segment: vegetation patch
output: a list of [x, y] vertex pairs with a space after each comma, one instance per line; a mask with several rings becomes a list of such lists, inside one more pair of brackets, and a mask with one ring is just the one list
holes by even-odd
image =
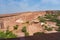
[[38, 20], [41, 22], [45, 22], [46, 20], [44, 17], [38, 16]]
[[[51, 14], [47, 13], [44, 17], [40, 16], [38, 16], [38, 20], [41, 22], [52, 21], [52, 22], [56, 22], [56, 26], [59, 26], [58, 30], [60, 30], [60, 19], [59, 21], [58, 16], [60, 16], [60, 15], [56, 14]], [[47, 26], [43, 26], [45, 27], [45, 30], [50, 31], [52, 31], [52, 28]], [[47, 21], [47, 19], [48, 19], [48, 20]]]
[[26, 29], [26, 26], [24, 26], [21, 31], [24, 32], [25, 36], [29, 36], [29, 34]]
[[16, 38], [18, 36], [14, 34], [13, 35], [12, 31], [6, 30], [6, 32], [2, 31], [0, 31], [0, 38]]
[[58, 27], [58, 29], [56, 31], [60, 32], [60, 27]]
[[18, 29], [18, 25], [13, 26], [15, 31], [16, 30]]
[[37, 32], [32, 35], [37, 35], [44, 34], [44, 32]]
[[50, 31], [52, 31], [52, 27], [45, 26], [45, 30]]

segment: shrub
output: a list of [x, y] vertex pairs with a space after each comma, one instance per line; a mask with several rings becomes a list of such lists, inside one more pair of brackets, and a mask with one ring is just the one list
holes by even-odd
[[16, 35], [11, 32], [8, 34], [6, 34], [6, 38], [16, 38]]
[[22, 32], [26, 32], [27, 30], [26, 31], [26, 27], [25, 25], [22, 29]]
[[52, 31], [52, 28], [50, 27], [45, 26], [45, 30], [50, 31]]
[[37, 32], [32, 35], [35, 35], [44, 34], [44, 32]]
[[5, 38], [6, 36], [6, 34], [4, 32], [0, 31], [0, 38]]
[[45, 18], [50, 19], [57, 18], [58, 15], [56, 14], [47, 14], [46, 13]]
[[6, 32], [2, 31], [0, 31], [0, 38], [16, 38], [17, 36], [16, 35], [11, 32], [13, 31], [9, 31], [9, 27], [8, 25]]
[[56, 25], [60, 27], [60, 24], [57, 23]]
[[16, 38], [17, 36], [10, 31], [9, 30], [5, 30], [7, 31], [5, 32], [0, 31], [0, 38]]
[[18, 25], [13, 26], [15, 31], [16, 30], [18, 29]]
[[58, 27], [58, 29], [56, 31], [60, 32], [60, 27]]
[[27, 32], [25, 32], [25, 36], [29, 36], [29, 33]]
[[26, 29], [26, 27], [25, 25], [22, 29], [22, 32], [24, 32], [25, 36], [29, 36], [29, 34]]
[[[49, 21], [56, 22], [57, 24], [55, 25], [60, 26], [60, 20], [58, 18], [57, 20], [58, 14], [47, 14], [46, 13], [45, 18], [50, 19]], [[49, 29], [50, 29], [50, 28], [49, 27]]]
[[45, 22], [47, 20], [43, 17], [38, 16], [38, 20], [41, 22]]
[[47, 19], [52, 19], [52, 15], [50, 14], [46, 14], [45, 17]]

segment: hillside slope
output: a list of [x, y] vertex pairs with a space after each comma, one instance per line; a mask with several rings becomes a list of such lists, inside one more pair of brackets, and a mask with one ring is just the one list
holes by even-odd
[[[44, 22], [42, 21], [41, 23], [41, 19], [43, 18], [43, 20], [46, 18], [44, 18], [46, 14], [53, 14], [53, 15], [57, 13], [56, 11], [39, 11], [37, 12], [26, 12], [13, 14], [8, 15], [10, 14], [0, 15], [0, 30], [4, 31], [8, 28], [6, 27], [9, 27], [9, 30], [12, 31], [13, 31], [13, 33], [17, 35], [19, 37], [21, 37], [25, 35], [23, 31], [22, 33], [22, 28], [25, 27], [26, 27], [26, 29], [29, 34], [29, 35], [33, 35], [34, 33], [38, 32], [51, 33], [56, 32], [58, 31], [54, 30], [58, 28], [58, 26], [56, 26], [56, 22], [55, 21], [53, 22], [48, 19], [46, 19], [48, 20]], [[18, 29], [16, 30], [14, 30], [14, 26], [15, 26], [18, 25]], [[45, 26], [49, 26], [47, 27], [50, 28], [50, 30], [48, 29], [45, 30]], [[57, 17], [60, 18], [60, 15]], [[54, 29], [51, 29], [52, 27]], [[40, 19], [41, 16], [42, 18]], [[39, 17], [39, 20], [38, 18]], [[48, 31], [47, 32], [47, 30], [48, 30]]]

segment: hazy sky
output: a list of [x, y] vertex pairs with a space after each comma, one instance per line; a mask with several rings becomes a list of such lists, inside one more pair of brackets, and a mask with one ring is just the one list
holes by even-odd
[[60, 0], [0, 0], [0, 14], [5, 13], [10, 13], [21, 12], [30, 11], [34, 11], [47, 10], [60, 10]]

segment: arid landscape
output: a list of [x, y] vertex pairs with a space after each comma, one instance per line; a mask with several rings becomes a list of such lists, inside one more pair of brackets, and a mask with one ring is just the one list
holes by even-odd
[[20, 13], [8, 14], [1, 14], [0, 17], [0, 30], [5, 32], [7, 29], [12, 32], [13, 32], [13, 34], [17, 35], [17, 37], [31, 36], [35, 35], [36, 32], [36, 34], [43, 33], [47, 33], [45, 34], [51, 33], [55, 33], [60, 31], [60, 11], [35, 11], [33, 12], [24, 12]]

